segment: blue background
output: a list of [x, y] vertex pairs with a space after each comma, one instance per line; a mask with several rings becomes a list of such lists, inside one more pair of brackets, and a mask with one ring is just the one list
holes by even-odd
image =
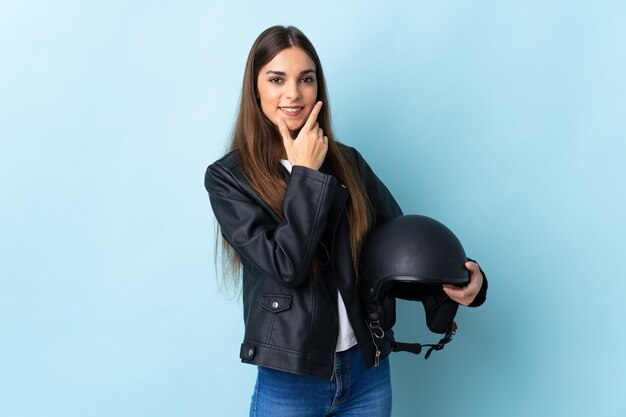
[[[203, 185], [204, 168], [223, 153], [235, 114], [246, 56], [254, 39], [267, 26], [292, 23], [304, 31], [315, 44], [327, 74], [336, 133], [342, 141], [359, 149], [407, 212], [431, 215], [449, 226], [488, 273], [491, 287], [487, 304], [477, 310], [462, 309], [458, 315], [459, 331], [453, 343], [427, 361], [402, 352], [393, 356], [394, 416], [626, 416], [623, 302], [626, 295], [624, 271], [626, 130], [626, 7], [623, 1], [409, 2], [317, 1], [311, 3], [166, 1], [2, 1], [0, 9], [0, 416], [57, 416], [246, 416], [256, 368], [238, 363], [242, 331], [241, 304], [233, 294], [219, 289], [214, 264], [215, 223]], [[401, 303], [398, 339], [427, 342], [439, 339], [426, 331], [419, 304]]]

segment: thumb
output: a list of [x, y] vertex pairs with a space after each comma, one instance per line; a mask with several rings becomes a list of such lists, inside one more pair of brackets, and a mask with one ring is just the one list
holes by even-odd
[[287, 142], [288, 138], [291, 142], [292, 139], [290, 133], [286, 124], [284, 120], [280, 118], [277, 120], [277, 124], [282, 137], [284, 142]]
[[465, 266], [469, 271], [474, 272], [479, 271], [480, 269], [480, 267], [474, 262], [469, 261], [465, 263]]

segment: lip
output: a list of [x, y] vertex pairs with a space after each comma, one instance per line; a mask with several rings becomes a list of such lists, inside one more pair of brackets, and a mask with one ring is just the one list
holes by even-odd
[[[298, 116], [303, 112], [304, 108], [303, 106], [280, 106], [279, 109], [281, 113], [288, 117], [296, 117]], [[299, 109], [296, 111], [286, 111], [283, 109]]]

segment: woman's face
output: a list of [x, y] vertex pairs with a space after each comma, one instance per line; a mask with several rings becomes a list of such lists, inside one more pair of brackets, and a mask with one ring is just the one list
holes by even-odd
[[306, 121], [316, 102], [317, 94], [317, 84], [315, 64], [303, 49], [296, 47], [291, 47], [280, 52], [259, 71], [257, 82], [258, 93], [262, 110], [266, 117], [276, 125], [279, 118], [284, 120], [294, 139]]

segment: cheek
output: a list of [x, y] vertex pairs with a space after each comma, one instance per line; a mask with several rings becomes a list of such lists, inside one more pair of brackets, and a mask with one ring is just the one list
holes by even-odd
[[315, 87], [316, 88], [311, 88], [309, 92], [309, 100], [315, 103], [317, 98], [317, 88]]
[[276, 94], [272, 94], [270, 91], [259, 89], [259, 100], [262, 108], [265, 113], [276, 110], [277, 103], [277, 99]]

